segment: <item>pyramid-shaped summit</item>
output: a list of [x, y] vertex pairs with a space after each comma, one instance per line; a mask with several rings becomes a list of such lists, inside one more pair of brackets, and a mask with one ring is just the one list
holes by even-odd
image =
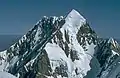
[[[64, 36], [66, 33], [66, 31], [68, 35], [70, 40], [69, 41], [71, 41], [71, 39], [75, 38], [74, 39], [76, 38], [76, 34], [77, 34], [81, 26], [86, 23], [86, 21], [77, 11], [73, 9], [67, 16], [65, 19], [65, 22], [61, 29], [60, 29]], [[64, 42], [65, 40], [65, 38], [63, 37]]]
[[76, 10], [74, 9], [73, 8], [69, 14], [68, 15], [68, 19], [70, 17], [74, 17], [79, 18], [84, 21], [85, 21], [84, 17]]

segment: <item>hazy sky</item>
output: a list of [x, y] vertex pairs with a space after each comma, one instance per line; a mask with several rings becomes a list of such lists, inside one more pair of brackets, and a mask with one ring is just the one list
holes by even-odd
[[6, 35], [13, 34], [18, 34], [22, 35], [26, 33], [41, 17], [45, 15], [47, 16], [51, 16], [55, 15], [56, 16], [65, 15], [70, 11], [73, 9], [75, 9], [79, 11], [87, 20], [90, 24], [91, 26], [98, 34], [99, 35], [103, 37], [111, 37], [120, 38], [120, 34], [119, 36], [120, 30], [120, 0], [0, 0], [0, 34], [8, 34]]

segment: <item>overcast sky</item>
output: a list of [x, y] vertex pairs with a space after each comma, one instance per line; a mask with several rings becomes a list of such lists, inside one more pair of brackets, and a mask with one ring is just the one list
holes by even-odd
[[120, 38], [120, 0], [0, 0], [0, 34], [5, 35], [13, 35], [11, 34], [21, 35], [25, 34], [41, 17], [45, 15], [48, 16], [59, 16], [69, 14], [67, 13], [73, 9], [75, 9], [81, 13], [87, 20], [90, 24], [92, 28], [96, 31], [99, 36], [104, 37], [109, 37]]

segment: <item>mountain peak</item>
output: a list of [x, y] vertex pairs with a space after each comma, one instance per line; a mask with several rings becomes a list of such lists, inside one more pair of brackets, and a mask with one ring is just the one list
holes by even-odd
[[108, 43], [110, 43], [115, 46], [116, 46], [117, 43], [116, 40], [114, 40], [111, 36], [108, 40]]
[[74, 33], [75, 34], [77, 34], [78, 31], [82, 25], [86, 23], [86, 19], [84, 19], [82, 15], [80, 15], [77, 11], [73, 9], [67, 16], [65, 19], [65, 23], [62, 28], [61, 31], [64, 32], [64, 30], [69, 31], [69, 33], [70, 35]]
[[69, 13], [74, 14], [80, 15], [80, 13], [74, 9], [71, 9], [73, 10]]
[[74, 9], [72, 9], [72, 10], [68, 15], [66, 19], [69, 18], [74, 18], [72, 19], [78, 18], [83, 21], [85, 21], [84, 17], [77, 11]]
[[108, 43], [113, 43], [114, 41], [114, 40], [111, 36], [108, 41]]
[[115, 48], [119, 48], [119, 45], [116, 40], [111, 37], [111, 38], [108, 39], [108, 43], [112, 44], [114, 47]]

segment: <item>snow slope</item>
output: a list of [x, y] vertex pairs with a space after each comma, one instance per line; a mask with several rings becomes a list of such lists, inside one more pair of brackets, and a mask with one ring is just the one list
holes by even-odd
[[0, 72], [0, 78], [18, 78], [14, 76], [9, 73], [5, 72]]
[[[75, 59], [73, 62], [72, 60], [70, 56], [71, 56], [69, 53], [68, 58], [66, 55], [64, 51], [65, 50], [63, 49], [59, 46], [59, 42], [57, 45], [52, 39], [52, 43], [50, 43], [46, 44], [45, 49], [47, 53], [50, 60], [51, 65], [53, 70], [55, 71], [55, 68], [61, 65], [60, 62], [64, 62], [62, 64], [68, 68], [64, 70], [68, 73], [68, 78], [83, 78], [86, 74], [87, 76], [87, 72], [91, 69], [89, 64], [90, 64], [91, 59], [93, 58], [90, 56], [94, 54], [89, 55], [85, 52], [83, 48], [79, 43], [77, 39], [77, 35], [76, 35], [78, 32], [81, 26], [86, 23], [86, 21], [76, 10], [72, 10], [65, 19], [65, 23], [60, 30], [60, 31], [62, 34], [63, 43], [67, 42], [67, 39], [65, 37], [65, 31], [66, 31], [69, 38], [67, 45], [68, 45], [69, 51], [75, 51], [76, 54], [77, 52], [77, 56], [75, 56], [79, 59]], [[88, 43], [88, 51], [92, 52], [93, 54], [94, 52], [93, 48], [94, 50], [95, 45], [89, 45]], [[65, 48], [66, 45], [63, 45], [63, 48]], [[59, 38], [56, 38], [56, 42], [57, 40]], [[57, 61], [59, 62], [54, 62]], [[77, 76], [76, 74], [77, 72]]]

